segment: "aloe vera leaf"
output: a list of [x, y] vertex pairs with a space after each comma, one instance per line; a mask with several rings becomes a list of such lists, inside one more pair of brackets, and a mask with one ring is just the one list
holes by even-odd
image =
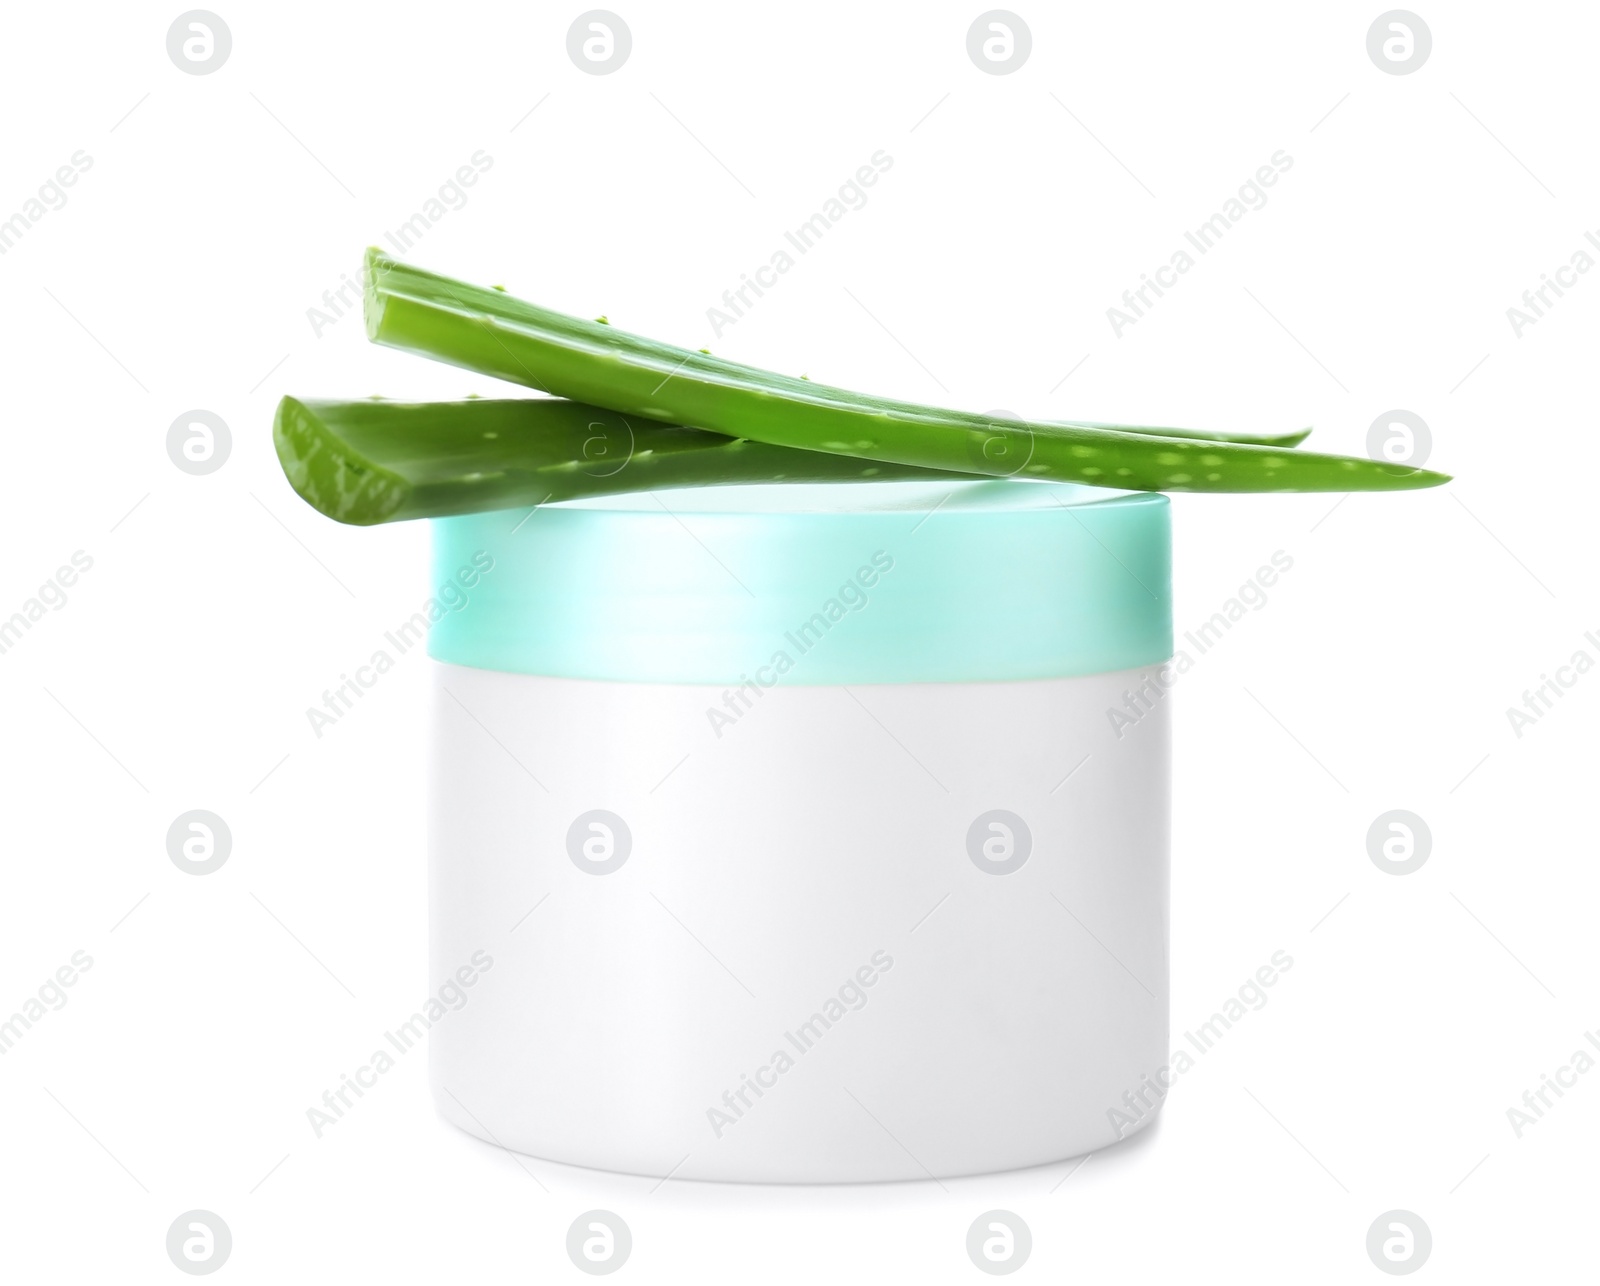
[[969, 476], [763, 444], [660, 423], [563, 400], [533, 398], [413, 404], [383, 400], [323, 401], [284, 397], [274, 419], [274, 444], [285, 473], [295, 491], [318, 511], [343, 523], [362, 525], [514, 507], [628, 491], [736, 483], [852, 481]]
[[564, 397], [635, 415], [766, 443], [923, 468], [1038, 478], [1136, 490], [1225, 492], [1397, 490], [1433, 486], [1450, 480], [1443, 473], [1354, 457], [1341, 457], [1266, 446], [1167, 437], [1058, 424], [1000, 423], [980, 415], [876, 398], [760, 370], [629, 334], [611, 325], [582, 320], [409, 266], [369, 249], [364, 310], [370, 339]]

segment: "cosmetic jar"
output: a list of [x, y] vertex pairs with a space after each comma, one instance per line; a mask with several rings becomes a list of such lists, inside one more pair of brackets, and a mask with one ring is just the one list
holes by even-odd
[[434, 580], [460, 600], [431, 628], [431, 975], [464, 999], [429, 1022], [431, 1082], [441, 1114], [471, 1135], [537, 1158], [635, 1175], [744, 1182], [815, 1183], [946, 1178], [1050, 1163], [1111, 1144], [1152, 1120], [1166, 1089], [1150, 1079], [1168, 1062], [1170, 526], [1166, 497], [1035, 481], [975, 481], [701, 487], [434, 520]]

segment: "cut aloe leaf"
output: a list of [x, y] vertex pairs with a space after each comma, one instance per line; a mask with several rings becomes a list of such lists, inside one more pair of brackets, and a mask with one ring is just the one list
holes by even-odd
[[706, 485], [770, 482], [820, 482], [952, 477], [963, 475], [767, 445], [623, 415], [592, 406], [554, 399], [487, 400], [418, 404], [382, 400], [324, 401], [283, 398], [274, 419], [274, 446], [294, 491], [323, 514], [346, 524], [363, 525], [515, 507], [621, 492]]
[[770, 444], [920, 468], [1055, 480], [1136, 490], [1229, 492], [1397, 490], [1433, 486], [1449, 480], [1445, 474], [1362, 458], [1333, 456], [1269, 446], [1057, 424], [1014, 422], [869, 396], [760, 370], [629, 334], [613, 326], [580, 319], [412, 267], [371, 249], [367, 259], [365, 314], [368, 334], [375, 341], [619, 413], [689, 426]]

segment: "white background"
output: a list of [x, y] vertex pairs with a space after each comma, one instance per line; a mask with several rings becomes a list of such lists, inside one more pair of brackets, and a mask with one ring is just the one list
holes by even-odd
[[[1600, 13], [1583, 5], [1425, 6], [1434, 52], [1415, 74], [1383, 74], [1365, 51], [1380, 4], [1023, 6], [1034, 50], [1014, 75], [984, 75], [965, 52], [977, 4], [626, 5], [633, 54], [614, 75], [583, 75], [565, 52], [578, 6], [223, 4], [234, 49], [213, 75], [180, 73], [164, 47], [178, 5], [14, 6], [0, 48], [0, 219], [16, 211], [80, 148], [93, 166], [0, 260], [6, 425], [0, 616], [16, 610], [78, 549], [94, 566], [0, 661], [5, 796], [0, 1016], [19, 1006], [78, 949], [95, 965], [0, 1061], [0, 1272], [9, 1281], [179, 1281], [163, 1239], [179, 1212], [215, 1210], [235, 1236], [222, 1281], [583, 1280], [564, 1254], [568, 1223], [594, 1206], [621, 1213], [635, 1236], [623, 1276], [642, 1281], [982, 1281], [963, 1251], [968, 1223], [999, 1206], [1029, 1222], [1034, 1280], [1382, 1281], [1364, 1248], [1371, 1220], [1394, 1207], [1421, 1214], [1435, 1238], [1424, 1278], [1493, 1282], [1592, 1273], [1598, 1068], [1517, 1139], [1505, 1115], [1596, 1028], [1593, 673], [1519, 739], [1504, 714], [1600, 627], [1592, 570], [1593, 362], [1600, 274], [1591, 273], [1518, 339], [1505, 312], [1600, 229], [1592, 66]], [[438, 397], [492, 390], [465, 373], [369, 346], [353, 316], [315, 336], [306, 312], [480, 148], [494, 165], [409, 256], [414, 262], [690, 347], [712, 341], [705, 311], [880, 148], [893, 170], [714, 350], [835, 384], [980, 410], [1263, 430], [1315, 424], [1314, 445], [1359, 455], [1375, 417], [1398, 406], [1426, 420], [1449, 488], [1371, 497], [1175, 497], [1177, 625], [1196, 626], [1278, 549], [1295, 567], [1177, 690], [1172, 931], [1175, 1042], [1281, 948], [1296, 966], [1174, 1092], [1156, 1129], [1085, 1162], [977, 1180], [853, 1189], [747, 1189], [617, 1178], [511, 1158], [436, 1119], [419, 1059], [400, 1067], [319, 1141], [304, 1113], [425, 996], [424, 660], [411, 655], [320, 741], [304, 713], [428, 597], [424, 526], [342, 530], [296, 500], [277, 469], [268, 428], [279, 395]], [[1293, 169], [1145, 318], [1116, 338], [1105, 313], [1280, 148]], [[193, 807], [225, 817], [235, 848], [214, 876], [181, 874], [164, 851], [168, 823]], [[1426, 818], [1434, 851], [1415, 875], [1383, 874], [1366, 855], [1367, 826], [1391, 807]], [[168, 425], [194, 407], [221, 415], [234, 442], [220, 471], [189, 477], [166, 456]]]

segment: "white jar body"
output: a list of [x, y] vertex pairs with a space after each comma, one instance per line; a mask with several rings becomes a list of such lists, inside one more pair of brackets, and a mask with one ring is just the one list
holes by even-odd
[[630, 1174], [754, 1182], [846, 1182], [951, 1177], [1048, 1163], [1111, 1144], [1152, 1120], [1163, 1092], [1153, 1077], [1168, 1060], [1169, 700], [1148, 669], [1023, 682], [721, 688], [539, 677], [430, 662], [435, 674], [431, 857], [432, 977], [462, 980], [428, 1032], [434, 1094], [444, 1117], [480, 1138], [550, 1160]]

